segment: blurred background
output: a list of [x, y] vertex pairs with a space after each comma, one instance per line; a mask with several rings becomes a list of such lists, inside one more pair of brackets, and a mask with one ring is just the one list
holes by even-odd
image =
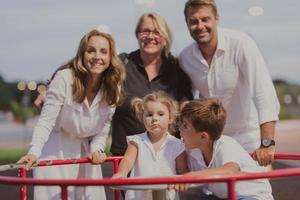
[[[176, 57], [185, 46], [192, 42], [186, 27], [183, 12], [185, 0], [88, 0], [90, 1], [74, 0], [55, 1], [49, 0], [12, 0], [8, 1], [0, 0], [0, 42], [1, 46], [0, 51], [0, 163], [14, 161], [27, 151], [33, 129], [39, 112], [33, 107], [33, 102], [39, 93], [45, 92], [47, 81], [55, 70], [74, 56], [81, 37], [91, 29], [101, 26], [110, 30], [116, 41], [119, 53], [134, 51], [138, 47], [134, 32], [138, 17], [145, 12], [157, 12], [166, 18], [171, 28], [174, 39], [172, 51]], [[246, 32], [255, 40], [263, 55], [274, 83], [281, 106], [280, 119], [277, 126], [276, 135], [276, 151], [282, 152], [300, 153], [300, 150], [296, 141], [300, 141], [300, 55], [300, 11], [300, 1], [290, 0], [216, 0], [221, 18], [220, 27], [231, 28]], [[284, 162], [289, 166], [300, 166], [297, 162]]]

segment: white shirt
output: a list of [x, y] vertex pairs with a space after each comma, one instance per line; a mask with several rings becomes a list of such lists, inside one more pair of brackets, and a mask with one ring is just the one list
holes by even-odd
[[[91, 105], [89, 105], [87, 99], [80, 103], [74, 102], [72, 94], [72, 73], [70, 69], [66, 69], [57, 72], [49, 87], [40, 117], [34, 129], [31, 147], [28, 153], [33, 154], [43, 160], [67, 159], [84, 157], [89, 153], [98, 150], [104, 150], [110, 127], [110, 122], [116, 107], [110, 106], [102, 100], [102, 91], [98, 92]], [[82, 164], [80, 165], [68, 165], [40, 167], [34, 169], [34, 177], [42, 179], [76, 179], [80, 178], [97, 179], [102, 178], [101, 165]], [[106, 199], [104, 187], [100, 186], [95, 186], [91, 187], [68, 187], [69, 199], [88, 199], [92, 200], [101, 199]], [[59, 187], [49, 187], [42, 186], [34, 188], [34, 199], [60, 199], [60, 191]]]
[[73, 139], [82, 140], [80, 141], [89, 140], [90, 142], [90, 147], [89, 151], [92, 152], [105, 149], [106, 141], [109, 132], [110, 122], [116, 107], [109, 106], [104, 102], [102, 101], [102, 94], [100, 90], [89, 107], [86, 97], [82, 103], [73, 102], [72, 89], [72, 73], [70, 69], [66, 69], [57, 72], [49, 87], [42, 110], [42, 111], [37, 124], [34, 129], [33, 136], [29, 153], [33, 154], [39, 157], [44, 145], [48, 140], [49, 136], [52, 132], [64, 134]]
[[[184, 145], [182, 141], [169, 134], [167, 135], [166, 139], [162, 145], [157, 153], [155, 153], [153, 146], [146, 132], [144, 133], [130, 136], [126, 136], [128, 141], [134, 141], [138, 146], [138, 154], [133, 168], [131, 172], [131, 177], [150, 177], [167, 176], [176, 175], [176, 159], [181, 153], [185, 151]], [[141, 199], [145, 200], [148, 199], [152, 199], [151, 192], [147, 191], [139, 192], [141, 191], [130, 191], [130, 190], [126, 192], [126, 200], [131, 199]], [[169, 198], [167, 199], [175, 199], [175, 194], [173, 190], [168, 194]]]
[[[219, 139], [214, 142], [212, 159], [207, 167], [205, 163], [202, 153], [199, 149], [194, 149], [189, 152], [189, 163], [191, 171], [197, 171], [205, 169], [221, 167], [227, 163], [233, 162], [239, 165], [241, 172], [261, 172], [265, 171], [265, 168], [259, 166], [251, 157], [248, 152], [245, 151], [241, 145], [236, 142], [233, 138], [226, 136], [222, 135]], [[257, 180], [241, 181], [237, 182], [235, 189], [237, 193], [237, 197], [252, 197], [261, 200], [272, 200], [272, 190], [270, 184], [267, 179], [255, 179]], [[205, 186], [205, 189], [211, 192], [216, 196], [220, 198], [228, 198], [228, 189], [226, 183], [210, 183]]]
[[[185, 48], [181, 53], [179, 59], [182, 68], [189, 76], [191, 80], [194, 93], [199, 93], [204, 97], [215, 97], [221, 100], [227, 112], [227, 119], [223, 134], [232, 136], [236, 139], [245, 147], [243, 144], [253, 140], [257, 141], [255, 146], [260, 145], [260, 136], [259, 125], [266, 122], [278, 120], [279, 108], [279, 104], [274, 87], [263, 58], [254, 41], [245, 34], [235, 31], [224, 29], [218, 29], [218, 42], [216, 51], [214, 55], [210, 67], [207, 63], [198, 47], [196, 41]], [[253, 151], [256, 147], [250, 147]]]

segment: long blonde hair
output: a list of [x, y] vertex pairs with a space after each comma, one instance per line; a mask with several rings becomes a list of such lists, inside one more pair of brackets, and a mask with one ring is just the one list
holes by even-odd
[[86, 89], [87, 81], [89, 73], [83, 63], [84, 54], [86, 50], [89, 39], [93, 36], [99, 36], [105, 38], [109, 43], [110, 51], [110, 64], [108, 68], [102, 73], [100, 81], [100, 89], [102, 89], [104, 100], [110, 105], [119, 105], [122, 103], [124, 95], [123, 84], [125, 77], [125, 69], [123, 64], [119, 58], [117, 54], [116, 47], [114, 40], [111, 35], [99, 31], [95, 29], [91, 31], [84, 35], [80, 42], [77, 52], [76, 56], [64, 65], [58, 68], [54, 74], [51, 79], [52, 79], [57, 71], [62, 70], [68, 68], [72, 70], [73, 74], [73, 79], [72, 90], [73, 100], [79, 103], [83, 102], [86, 95]]

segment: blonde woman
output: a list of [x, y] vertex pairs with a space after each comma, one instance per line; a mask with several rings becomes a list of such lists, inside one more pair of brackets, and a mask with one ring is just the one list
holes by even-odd
[[145, 13], [140, 17], [136, 26], [135, 33], [139, 45], [139, 49], [128, 54], [124, 53], [120, 55], [125, 65], [127, 76], [124, 86], [126, 93], [127, 94], [123, 105], [117, 107], [116, 112], [113, 117], [112, 126], [112, 141], [111, 152], [115, 155], [124, 155], [127, 147], [126, 136], [140, 133], [146, 130], [143, 124], [136, 117], [131, 107], [131, 100], [136, 97], [142, 98], [153, 91], [160, 90], [165, 92], [178, 102], [180, 102], [192, 99], [191, 87], [189, 78], [180, 68], [176, 58], [174, 58], [170, 52], [172, 41], [172, 35], [166, 20], [160, 15], [156, 13]]
[[[106, 140], [109, 132], [110, 122], [116, 106], [121, 104], [123, 94], [122, 83], [125, 77], [124, 67], [116, 53], [115, 43], [112, 37], [108, 34], [96, 30], [92, 30], [85, 35], [81, 40], [75, 57], [56, 71], [49, 86], [39, 120], [34, 129], [31, 145], [28, 154], [20, 159], [19, 163], [26, 163], [26, 167], [30, 168], [37, 159], [43, 160], [56, 159], [78, 158], [82, 156], [87, 156], [93, 164], [100, 164], [105, 160], [106, 156], [103, 152], [105, 148]], [[96, 165], [86, 164], [82, 165], [53, 166], [34, 169], [34, 178], [57, 179], [98, 178], [102, 178], [101, 165]], [[103, 187], [69, 187], [69, 195], [70, 199], [106, 199], [105, 192]], [[35, 187], [34, 195], [35, 199], [60, 199], [60, 188], [56, 187]]]

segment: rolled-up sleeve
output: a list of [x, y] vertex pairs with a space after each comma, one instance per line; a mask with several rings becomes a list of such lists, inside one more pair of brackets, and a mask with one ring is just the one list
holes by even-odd
[[247, 81], [253, 101], [258, 113], [258, 120], [260, 124], [271, 121], [277, 121], [280, 109], [280, 105], [277, 96], [272, 80], [268, 71], [264, 60], [261, 54], [254, 41], [250, 37], [246, 36], [241, 44], [241, 48], [240, 50], [241, 56], [239, 56], [241, 64], [239, 66], [242, 73], [243, 77]]

